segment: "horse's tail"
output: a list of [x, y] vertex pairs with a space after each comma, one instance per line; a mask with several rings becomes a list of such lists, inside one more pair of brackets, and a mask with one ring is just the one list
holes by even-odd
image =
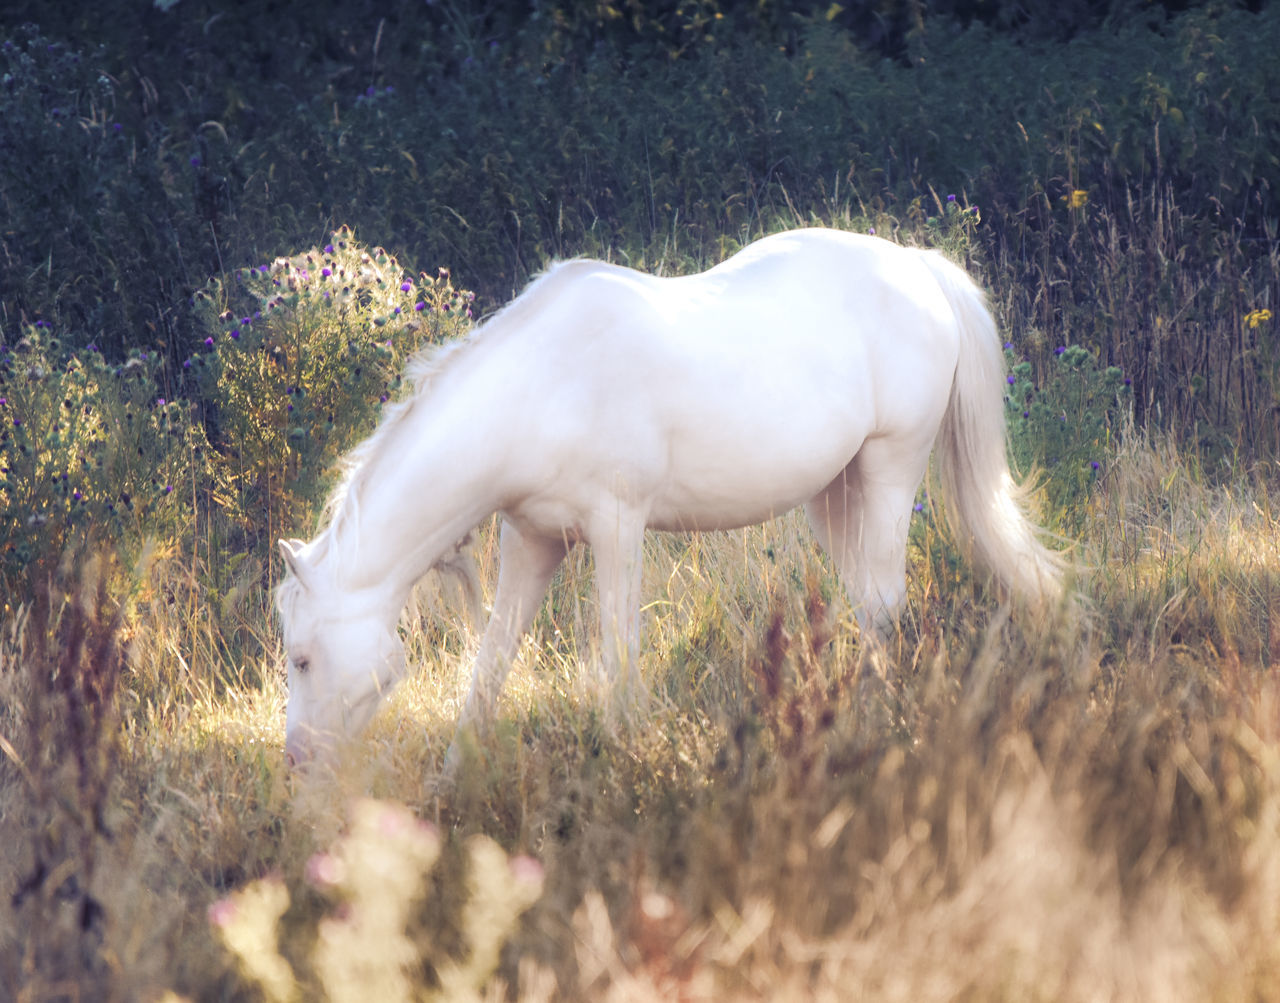
[[923, 256], [952, 307], [960, 333], [959, 360], [936, 448], [948, 522], [957, 544], [1010, 591], [1044, 610], [1058, 603], [1063, 593], [1064, 560], [1039, 542], [1037, 529], [1024, 512], [1024, 492], [1012, 479], [1008, 465], [1005, 410], [1002, 390], [1006, 370], [999, 337], [983, 293], [963, 270], [935, 251]]

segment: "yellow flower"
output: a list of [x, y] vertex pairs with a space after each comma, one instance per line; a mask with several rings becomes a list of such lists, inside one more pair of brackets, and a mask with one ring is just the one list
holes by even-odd
[[1072, 191], [1069, 197], [1069, 207], [1073, 209], [1083, 208], [1087, 204], [1089, 196], [1086, 190], [1077, 189]]
[[1244, 318], [1245, 324], [1251, 329], [1256, 329], [1273, 318], [1272, 310], [1264, 308], [1250, 312]]

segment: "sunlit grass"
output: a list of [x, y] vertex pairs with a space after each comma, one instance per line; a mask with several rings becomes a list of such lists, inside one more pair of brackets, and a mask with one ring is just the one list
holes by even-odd
[[[136, 591], [122, 686], [121, 743], [102, 746], [114, 763], [100, 828], [77, 805], [87, 794], [74, 765], [33, 756], [40, 746], [69, 748], [58, 690], [31, 673], [69, 655], [24, 656], [12, 623], [4, 634], [4, 734], [13, 747], [0, 774], [6, 886], [31, 889], [0, 922], [4, 975], [35, 999], [57, 994], [49, 970], [126, 999], [171, 989], [190, 998], [263, 998], [218, 937], [233, 892], [254, 887], [288, 893], [277, 927], [280, 956], [305, 996], [350, 967], [342, 941], [322, 933], [346, 914], [307, 875], [350, 832], [361, 797], [402, 804], [441, 833], [441, 855], [419, 895], [406, 872], [405, 935], [379, 964], [403, 965], [417, 991], [432, 992], [469, 962], [470, 838], [481, 834], [542, 866], [542, 893], [511, 931], [488, 988], [524, 999], [816, 998], [1201, 999], [1275, 996], [1280, 982], [1280, 681], [1274, 663], [1280, 525], [1269, 479], [1251, 470], [1212, 481], [1170, 441], [1133, 436], [1106, 462], [1076, 552], [1083, 611], [1059, 622], [1028, 622], [970, 579], [926, 509], [914, 517], [909, 608], [886, 656], [867, 658], [843, 596], [798, 514], [744, 531], [695, 537], [654, 536], [646, 547], [642, 681], [646, 709], [629, 727], [612, 718], [588, 684], [598, 642], [589, 553], [574, 554], [560, 574], [506, 685], [494, 733], [469, 747], [455, 788], [435, 783], [467, 688], [478, 629], [451, 581], [428, 579], [402, 626], [416, 667], [336, 774], [302, 782], [283, 763], [281, 658], [264, 598], [244, 597], [246, 641], [231, 647], [154, 595], [181, 595], [176, 564], [157, 565], [162, 579]], [[497, 567], [492, 528], [476, 544], [488, 590]], [[222, 662], [216, 673], [191, 663], [190, 652]]]

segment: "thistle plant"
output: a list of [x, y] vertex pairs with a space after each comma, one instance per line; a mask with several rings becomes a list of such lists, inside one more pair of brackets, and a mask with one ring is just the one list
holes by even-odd
[[218, 461], [228, 485], [227, 508], [236, 513], [248, 543], [260, 545], [308, 526], [325, 494], [334, 462], [352, 445], [372, 430], [381, 407], [399, 391], [404, 359], [424, 345], [460, 337], [471, 327], [473, 294], [455, 287], [446, 268], [434, 275], [406, 273], [395, 256], [379, 247], [364, 248], [344, 226], [322, 247], [237, 272], [231, 280], [215, 280], [195, 295], [196, 314], [206, 331], [203, 350], [182, 363], [186, 372], [201, 382], [201, 396], [212, 403]]
[[[306, 880], [332, 902], [333, 909], [319, 921], [310, 963], [327, 999], [336, 1003], [374, 999], [388, 1003], [413, 1000], [475, 1000], [497, 967], [499, 952], [520, 917], [540, 896], [543, 883], [542, 866], [527, 856], [510, 858], [492, 839], [477, 835], [467, 842], [468, 897], [463, 906], [460, 925], [468, 950], [463, 960], [436, 957], [407, 933], [443, 845], [437, 831], [402, 806], [365, 798], [353, 806], [350, 830], [330, 851], [314, 855], [306, 866]], [[301, 980], [277, 949], [277, 926], [290, 907], [289, 891], [277, 877], [256, 881], [210, 907], [209, 918], [224, 946], [231, 952], [242, 975], [274, 1002], [299, 999]], [[439, 990], [426, 990], [414, 976], [424, 959], [433, 963], [439, 982]]]
[[110, 364], [94, 346], [68, 353], [46, 323], [30, 325], [13, 344], [0, 343], [0, 581], [15, 595], [26, 567], [41, 554], [57, 559], [71, 545], [95, 537], [118, 545], [126, 558], [135, 553], [149, 534], [179, 541], [191, 530], [193, 485], [208, 477], [208, 452], [203, 430], [187, 406], [164, 395], [165, 366], [157, 354], [136, 350], [122, 363]]
[[1012, 457], [1017, 468], [1024, 472], [1036, 469], [1043, 471], [1047, 499], [1066, 529], [1073, 528], [1082, 516], [1092, 485], [1103, 472], [1104, 459], [1113, 452], [1117, 431], [1130, 410], [1130, 384], [1119, 367], [1101, 365], [1092, 353], [1078, 344], [1055, 348], [1045, 380], [1037, 384], [1031, 361], [1017, 359], [1010, 344], [1005, 345], [1010, 372], [1007, 378], [1006, 411]]

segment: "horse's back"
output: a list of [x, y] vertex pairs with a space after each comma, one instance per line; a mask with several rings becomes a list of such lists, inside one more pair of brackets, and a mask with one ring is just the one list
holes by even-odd
[[709, 271], [687, 277], [663, 278], [597, 262], [555, 272], [540, 284], [545, 309], [518, 368], [530, 391], [539, 397], [539, 440], [580, 467], [607, 472], [653, 505], [657, 525], [724, 526], [754, 522], [806, 500], [837, 476], [869, 437], [902, 434], [913, 449], [928, 449], [947, 398], [955, 360], [955, 340], [942, 295], [917, 253], [874, 238], [817, 229], [783, 233], [758, 241]]

